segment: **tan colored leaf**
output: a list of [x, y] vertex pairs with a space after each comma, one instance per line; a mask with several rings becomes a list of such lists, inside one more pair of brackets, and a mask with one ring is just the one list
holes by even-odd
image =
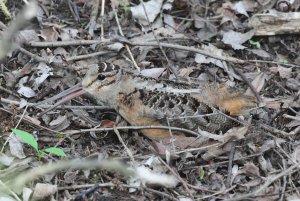
[[45, 198], [51, 195], [52, 195], [57, 192], [57, 185], [46, 184], [42, 183], [37, 183], [35, 187], [33, 195], [33, 199], [37, 199], [39, 200], [41, 199], [45, 200]]
[[[260, 92], [264, 86], [265, 85], [266, 77], [267, 75], [265, 73], [261, 72], [251, 83], [257, 92]], [[248, 88], [246, 92], [245, 91], [244, 95], [253, 96], [254, 96], [254, 95], [250, 88]]]

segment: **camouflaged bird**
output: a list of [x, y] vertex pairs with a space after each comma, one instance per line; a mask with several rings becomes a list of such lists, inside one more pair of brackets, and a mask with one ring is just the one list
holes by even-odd
[[[102, 63], [98, 66], [94, 66], [89, 69], [82, 81], [82, 89], [92, 96], [96, 100], [98, 104], [108, 106], [113, 108], [127, 121], [133, 126], [158, 125], [168, 126], [167, 118], [172, 118], [168, 120], [170, 126], [181, 127], [195, 131], [199, 128], [206, 131], [217, 133], [220, 131], [225, 131], [232, 127], [235, 123], [231, 118], [219, 112], [220, 111], [234, 117], [246, 113], [248, 109], [256, 106], [255, 101], [251, 98], [235, 92], [231, 92], [227, 87], [214, 83], [209, 84], [181, 82], [153, 78], [147, 77], [120, 69], [120, 67], [106, 63]], [[166, 138], [170, 136], [169, 131], [161, 129], [142, 129], [143, 134], [150, 138], [155, 139]], [[187, 118], [191, 116], [199, 116], [196, 118]], [[187, 117], [185, 118], [173, 118], [175, 117]]]

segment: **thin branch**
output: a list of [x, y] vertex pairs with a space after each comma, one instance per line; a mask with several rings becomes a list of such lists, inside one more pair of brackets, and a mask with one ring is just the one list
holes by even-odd
[[49, 64], [49, 59], [46, 59], [37, 55], [36, 55], [25, 49], [21, 47], [17, 48], [19, 49], [19, 51], [35, 60], [35, 61], [39, 62], [43, 62], [47, 64]]
[[104, 40], [104, 28], [103, 24], [104, 20], [103, 21], [104, 17], [104, 13], [105, 9], [104, 11], [105, 5], [105, 0], [102, 0], [101, 3], [101, 14], [100, 15], [101, 21], [100, 25], [101, 29], [101, 40]]
[[[0, 87], [0, 91], [3, 91], [9, 94], [18, 98], [20, 98], [19, 95], [12, 91], [1, 86]], [[1, 100], [1, 96], [0, 98]]]
[[[128, 53], [135, 68], [139, 71], [140, 71], [140, 67], [137, 64], [129, 47], [127, 44], [124, 44], [125, 47]], [[120, 25], [119, 20], [117, 14], [117, 10], [116, 12], [115, 8], [113, 4], [112, 7], [115, 17], [115, 19], [117, 23], [119, 31], [121, 36], [124, 37], [124, 34]]]
[[[159, 126], [125, 126], [121, 127], [116, 127], [116, 129], [121, 130], [125, 130], [130, 129], [134, 130], [147, 129], [163, 129], [167, 130], [171, 129], [173, 131], [179, 131], [190, 134], [197, 137], [201, 134], [198, 133], [187, 129], [177, 127]], [[90, 132], [111, 131], [115, 129], [113, 128], [100, 128], [96, 129], [80, 129], [75, 131], [71, 131], [67, 133], [60, 133], [63, 134], [67, 134], [71, 135], [83, 133]]]
[[282, 131], [276, 128], [269, 126], [265, 124], [259, 124], [259, 127], [266, 130], [271, 133], [276, 134], [278, 134], [284, 137], [287, 137], [292, 136], [292, 135], [284, 131]]
[[175, 75], [176, 79], [178, 79], [178, 74], [171, 64], [171, 63], [168, 58], [164, 50], [160, 44], [160, 41], [158, 40], [153, 28], [149, 19], [147, 11], [145, 7], [144, 2], [145, 1], [141, 0], [142, 6], [146, 17], [150, 28], [151, 28], [151, 32], [153, 35], [161, 51], [166, 59], [166, 60], [168, 64], [168, 66], [171, 72]]
[[111, 51], [98, 51], [100, 52], [96, 52], [88, 54], [75, 56], [67, 58], [66, 59], [67, 62], [72, 61], [74, 61], [86, 59], [98, 56], [100, 56], [112, 53], [113, 54], [117, 54]]
[[234, 141], [231, 146], [231, 150], [229, 156], [228, 168], [227, 175], [226, 186], [228, 189], [231, 185], [232, 168], [234, 157], [236, 142]]
[[[29, 106], [26, 106], [17, 124], [15, 127], [15, 129], [18, 128], [19, 125], [23, 119], [28, 107]], [[12, 133], [11, 131], [9, 136], [4, 143], [1, 149], [0, 153], [3, 153], [4, 149], [8, 142], [11, 138], [13, 134], [13, 131]]]
[[[195, 47], [190, 47], [174, 44], [164, 43], [160, 43], [161, 46], [164, 47], [172, 48], [181, 50], [194, 52], [197, 53], [213, 58], [223, 61], [231, 62], [241, 64], [245, 64], [250, 62], [255, 63], [263, 63], [278, 64], [293, 67], [300, 67], [300, 65], [290, 64], [286, 64], [279, 62], [268, 61], [258, 60], [244, 60], [225, 55], [221, 56], [213, 54]], [[139, 42], [123, 41], [121, 39], [120, 42], [126, 42], [130, 45], [135, 46], [159, 46], [157, 42]], [[115, 40], [119, 40], [118, 38], [115, 38]]]
[[94, 30], [96, 25], [96, 21], [98, 14], [99, 7], [100, 1], [101, 0], [94, 0], [91, 13], [90, 18], [90, 20], [87, 26], [88, 26], [88, 33], [92, 36], [94, 36]]
[[67, 0], [69, 8], [69, 11], [70, 9], [72, 16], [73, 14], [74, 19], [76, 22], [80, 21], [78, 14], [78, 12], [74, 11], [76, 10], [72, 8], [74, 7], [72, 0]]
[[[225, 61], [236, 63], [243, 64], [247, 63], [247, 61], [243, 60], [228, 56], [222, 56], [216, 55], [209, 53], [208, 52], [194, 47], [190, 47], [174, 44], [164, 43], [160, 43], [161, 46], [164, 47], [178, 49], [186, 51], [189, 51], [201, 54], [205, 56], [206, 56], [220, 60]], [[128, 44], [134, 46], [154, 46], [159, 47], [159, 44], [156, 42], [132, 42], [128, 41]]]
[[186, 190], [188, 194], [188, 195], [192, 197], [193, 196], [192, 193], [189, 188], [187, 184], [187, 182], [186, 182], [172, 169], [162, 158], [158, 157], [159, 161], [164, 165], [166, 166], [164, 167], [167, 167], [170, 172], [180, 181]]
[[82, 40], [66, 41], [62, 41], [48, 42], [44, 42], [32, 41], [27, 44], [28, 45], [32, 47], [58, 47], [75, 46], [85, 45], [100, 44], [110, 44], [112, 40], [106, 39], [102, 40]]
[[118, 130], [118, 128], [117, 130], [115, 126], [114, 125], [113, 129], [119, 140], [125, 149], [131, 161], [134, 161], [134, 158], [132, 152], [130, 150], [126, 145], [121, 136]]
[[257, 100], [258, 103], [262, 103], [261, 96], [260, 98], [259, 94], [252, 84], [245, 76], [241, 71], [233, 66], [231, 66], [233, 69], [243, 80], [249, 87], [255, 96]]
[[[85, 106], [76, 106], [62, 105], [60, 106], [59, 106], [55, 109], [90, 109], [103, 110], [107, 110], [112, 109], [112, 108], [105, 106], [89, 106], [91, 105]], [[46, 104], [36, 105], [36, 103], [27, 103], [27, 106], [30, 107], [37, 107], [45, 109], [49, 108], [54, 106], [55, 105], [50, 105]], [[0, 102], [1, 102], [14, 105], [20, 106], [20, 102], [0, 97]]]
[[276, 175], [271, 177], [272, 178], [268, 178], [266, 182], [262, 185], [255, 191], [247, 194], [245, 194], [239, 197], [229, 199], [225, 199], [225, 201], [234, 201], [245, 200], [252, 197], [258, 196], [260, 192], [261, 192], [267, 188], [270, 185], [277, 180], [283, 177], [294, 173], [295, 172], [299, 171], [300, 167], [300, 163], [298, 163], [291, 166], [287, 169]]

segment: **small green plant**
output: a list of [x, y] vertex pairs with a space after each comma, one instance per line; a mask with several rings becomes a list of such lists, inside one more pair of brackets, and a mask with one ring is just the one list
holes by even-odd
[[130, 5], [128, 1], [124, 0], [119, 0], [119, 3], [122, 8], [125, 12], [129, 12], [130, 10]]
[[252, 40], [249, 40], [249, 43], [259, 49], [261, 48], [260, 42]]
[[202, 168], [200, 169], [199, 170], [199, 180], [202, 181], [204, 180], [205, 176], [205, 172]]
[[5, 16], [9, 19], [11, 19], [11, 15], [8, 9], [5, 4], [6, 2], [6, 0], [0, 0], [0, 9]]
[[36, 150], [38, 159], [40, 160], [45, 153], [45, 152], [53, 154], [57, 156], [65, 156], [65, 155], [64, 151], [60, 148], [54, 147], [45, 148], [41, 150], [38, 147], [38, 143], [35, 138], [34, 138], [32, 134], [29, 133], [22, 130], [16, 129], [12, 129], [13, 133], [19, 137], [23, 142], [31, 146]]

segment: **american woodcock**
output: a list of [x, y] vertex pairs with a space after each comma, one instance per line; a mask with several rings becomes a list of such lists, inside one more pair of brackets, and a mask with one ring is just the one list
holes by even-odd
[[[256, 106], [254, 99], [235, 92], [231, 92], [226, 86], [217, 84], [178, 82], [168, 80], [145, 77], [141, 75], [126, 71], [117, 66], [107, 63], [100, 63], [99, 66], [94, 66], [89, 69], [82, 81], [80, 89], [76, 88], [66, 91], [72, 91], [72, 94], [57, 103], [54, 107], [68, 100], [86, 92], [96, 100], [98, 104], [113, 108], [126, 120], [133, 126], [147, 126], [152, 125], [154, 126], [167, 125], [189, 129], [195, 131], [199, 129], [215, 133], [221, 131], [226, 131], [237, 123], [232, 119], [241, 114], [247, 113], [248, 109]], [[143, 134], [152, 139], [170, 138], [170, 134], [168, 130], [158, 129], [142, 129]], [[51, 108], [41, 113], [43, 114], [52, 109]]]
[[[136, 126], [153, 125], [168, 125], [167, 118], [170, 126], [180, 127], [196, 131], [199, 128], [207, 131], [214, 132], [225, 131], [234, 125], [234, 121], [224, 114], [235, 116], [242, 114], [250, 108], [255, 107], [255, 102], [250, 98], [234, 92], [230, 92], [226, 87], [215, 83], [209, 84], [193, 84], [186, 82], [180, 82], [146, 77], [122, 70], [117, 66], [102, 62], [99, 66], [95, 66], [89, 69], [82, 81], [82, 89], [90, 94], [100, 104], [114, 108], [122, 117], [132, 125]], [[153, 139], [170, 137], [169, 130], [152, 129], [142, 129], [143, 134]], [[197, 118], [187, 118], [196, 114]], [[187, 117], [185, 118], [175, 118], [173, 117]]]

